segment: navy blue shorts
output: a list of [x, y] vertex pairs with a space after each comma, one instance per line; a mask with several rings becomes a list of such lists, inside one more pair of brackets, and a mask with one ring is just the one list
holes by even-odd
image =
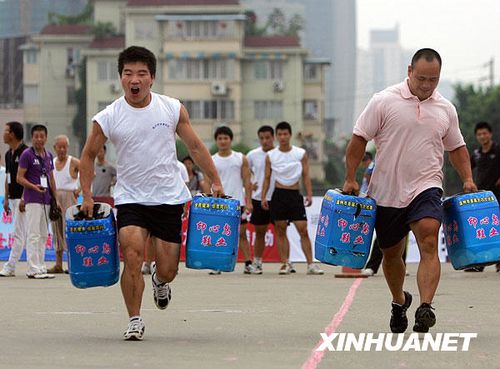
[[376, 222], [375, 227], [378, 241], [380, 249], [388, 248], [394, 246], [407, 236], [410, 230], [410, 224], [424, 218], [433, 218], [441, 222], [443, 216], [442, 199], [442, 190], [438, 188], [431, 188], [420, 193], [406, 208], [398, 208], [377, 206]]

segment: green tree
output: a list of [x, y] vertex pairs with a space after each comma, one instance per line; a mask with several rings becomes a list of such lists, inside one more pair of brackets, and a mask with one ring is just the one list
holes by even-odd
[[[455, 94], [454, 103], [457, 109], [460, 123], [460, 127], [470, 153], [478, 145], [475, 138], [474, 132], [474, 128], [477, 122], [482, 121], [488, 121], [494, 128], [494, 141], [500, 142], [500, 86], [496, 86], [492, 88], [475, 87], [472, 85], [465, 85], [459, 84], [455, 86]], [[462, 191], [462, 183], [460, 178], [447, 159], [444, 166], [444, 180], [445, 194], [450, 195]], [[499, 128], [495, 130], [495, 126]]]
[[90, 1], [83, 10], [82, 12], [76, 15], [66, 15], [54, 12], [50, 12], [48, 15], [48, 19], [50, 24], [91, 24], [93, 20], [93, 16], [94, 10], [93, 6]]
[[92, 31], [91, 31], [96, 37], [97, 38], [103, 38], [117, 35], [117, 31], [114, 25], [110, 22], [98, 22], [92, 26]]

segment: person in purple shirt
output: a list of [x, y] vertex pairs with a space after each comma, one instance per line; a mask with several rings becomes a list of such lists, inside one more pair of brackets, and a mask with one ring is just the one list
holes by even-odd
[[26, 274], [28, 278], [41, 279], [54, 278], [53, 274], [47, 274], [47, 269], [45, 263], [45, 247], [48, 236], [49, 210], [51, 197], [55, 195], [56, 189], [53, 171], [53, 157], [51, 153], [45, 150], [45, 145], [47, 141], [47, 128], [42, 125], [36, 125], [31, 128], [32, 147], [24, 151], [20, 157], [17, 178], [17, 182], [24, 187], [24, 199], [26, 211], [27, 225], [27, 260], [28, 268]]

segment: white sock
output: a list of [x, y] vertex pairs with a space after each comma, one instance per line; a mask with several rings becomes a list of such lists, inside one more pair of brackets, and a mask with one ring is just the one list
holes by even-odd
[[254, 257], [254, 260], [256, 264], [262, 264], [262, 257]]

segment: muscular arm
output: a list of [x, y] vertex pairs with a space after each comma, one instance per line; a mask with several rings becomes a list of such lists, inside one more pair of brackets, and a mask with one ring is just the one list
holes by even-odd
[[250, 178], [251, 178], [251, 174], [248, 161], [245, 155], [243, 155], [243, 161], [241, 169], [241, 175], [243, 182], [243, 183], [245, 190], [246, 206], [246, 210], [248, 210], [248, 212], [252, 212], [253, 209], [251, 196], [252, 194], [252, 186]]
[[312, 203], [312, 184], [311, 179], [309, 174], [309, 170], [308, 157], [307, 153], [305, 153], [301, 161], [302, 163], [302, 169], [303, 167], [302, 173], [303, 183], [306, 190], [306, 206], [310, 206]]
[[362, 159], [365, 152], [367, 141], [363, 138], [359, 136], [353, 134], [351, 140], [347, 146], [346, 155], [346, 167], [345, 182], [343, 187], [343, 191], [349, 193], [353, 192], [357, 195], [359, 192], [359, 185], [356, 180], [356, 171]]
[[221, 181], [218, 174], [210, 154], [208, 150], [196, 133], [195, 133], [189, 120], [189, 116], [187, 111], [182, 104], [181, 108], [179, 120], [177, 127], [177, 133], [187, 146], [191, 156], [195, 162], [203, 171], [212, 185], [212, 191], [215, 196], [223, 196], [224, 192]]
[[268, 210], [269, 208], [266, 196], [270, 186], [271, 174], [272, 174], [271, 163], [269, 157], [270, 156], [266, 156], [265, 163], [265, 175], [262, 187], [261, 198], [262, 209]]
[[449, 158], [451, 163], [455, 169], [458, 173], [463, 183], [463, 188], [464, 192], [473, 192], [478, 190], [473, 180], [469, 154], [465, 146], [461, 146], [461, 147], [449, 152]]
[[98, 123], [94, 121], [92, 127], [92, 131], [88, 137], [82, 152], [80, 162], [80, 184], [83, 196], [83, 202], [80, 209], [90, 217], [93, 215], [93, 203], [91, 191], [91, 185], [95, 175], [94, 168], [94, 161], [99, 151], [103, 146], [107, 139]]

